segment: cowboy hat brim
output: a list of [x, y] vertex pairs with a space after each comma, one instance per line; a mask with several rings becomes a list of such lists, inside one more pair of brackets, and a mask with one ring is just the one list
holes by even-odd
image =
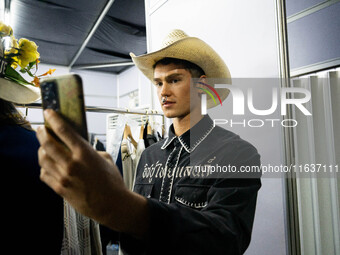
[[[210, 81], [216, 79], [219, 83], [223, 82], [231, 85], [231, 76], [228, 68], [222, 59], [208, 44], [196, 37], [186, 37], [175, 42], [157, 51], [147, 54], [136, 56], [132, 53], [129, 54], [135, 64], [149, 80], [153, 81], [154, 65], [160, 60], [164, 58], [173, 58], [182, 59], [193, 63], [201, 67]], [[229, 89], [216, 89], [222, 101], [229, 95]], [[210, 108], [216, 106], [216, 105], [212, 98], [207, 98], [207, 107]], [[213, 86], [215, 84], [209, 84]]]
[[12, 103], [25, 104], [32, 103], [40, 99], [40, 90], [38, 87], [21, 85], [12, 81], [8, 80], [4, 78], [0, 78], [0, 98], [1, 98], [7, 101], [14, 102]]

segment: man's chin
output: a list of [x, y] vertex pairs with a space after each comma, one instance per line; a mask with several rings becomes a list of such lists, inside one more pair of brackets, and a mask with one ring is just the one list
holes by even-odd
[[163, 107], [163, 112], [165, 117], [169, 118], [173, 118], [178, 117], [179, 114], [175, 111], [168, 109], [164, 109]]
[[175, 118], [176, 116], [176, 114], [169, 112], [164, 112], [164, 116], [168, 118]]
[[182, 118], [189, 114], [191, 113], [184, 113], [180, 112], [182, 113], [172, 111], [168, 111], [166, 110], [164, 111], [163, 112], [164, 116], [168, 118]]

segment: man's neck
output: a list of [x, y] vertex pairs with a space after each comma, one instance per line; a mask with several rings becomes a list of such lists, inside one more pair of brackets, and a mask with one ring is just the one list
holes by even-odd
[[191, 112], [191, 113], [181, 118], [180, 117], [176, 118], [173, 119], [173, 123], [175, 134], [176, 136], [180, 136], [187, 131], [192, 127], [198, 123], [203, 117], [200, 113], [201, 112], [195, 113], [196, 112]]

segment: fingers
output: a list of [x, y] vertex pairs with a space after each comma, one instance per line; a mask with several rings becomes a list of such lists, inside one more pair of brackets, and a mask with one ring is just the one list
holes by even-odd
[[40, 179], [44, 182], [50, 187], [58, 194], [60, 195], [62, 194], [62, 190], [61, 190], [57, 180], [55, 176], [50, 173], [49, 171], [45, 170], [45, 168], [41, 168], [40, 173]]
[[41, 150], [39, 148], [39, 164], [42, 165], [46, 159], [46, 163], [50, 163], [49, 160], [50, 159], [56, 162], [63, 167], [66, 167], [71, 157], [71, 152], [62, 144], [56, 141], [56, 139], [49, 133], [45, 127], [39, 127], [37, 131], [37, 137], [42, 147]]
[[52, 159], [48, 156], [45, 150], [41, 147], [38, 149], [39, 163], [41, 167], [40, 174], [40, 179], [44, 182], [59, 194], [62, 194], [62, 189], [61, 191], [62, 186], [60, 185], [59, 185], [62, 174], [62, 172], [57, 163]]
[[70, 150], [74, 151], [78, 151], [86, 144], [87, 144], [85, 140], [64, 120], [63, 120], [61, 116], [54, 111], [49, 109], [48, 109], [44, 111], [44, 117], [51, 127], [52, 131], [61, 139]]

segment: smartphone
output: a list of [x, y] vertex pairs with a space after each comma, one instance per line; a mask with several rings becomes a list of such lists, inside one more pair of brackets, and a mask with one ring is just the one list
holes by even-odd
[[[86, 118], [82, 80], [80, 76], [76, 74], [69, 74], [65, 75], [46, 78], [41, 79], [40, 84], [42, 103], [42, 109], [52, 109], [60, 114], [84, 139], [88, 140], [88, 136]], [[51, 130], [49, 124], [45, 119], [45, 125], [54, 136], [56, 137]], [[61, 140], [57, 138], [59, 141]]]

